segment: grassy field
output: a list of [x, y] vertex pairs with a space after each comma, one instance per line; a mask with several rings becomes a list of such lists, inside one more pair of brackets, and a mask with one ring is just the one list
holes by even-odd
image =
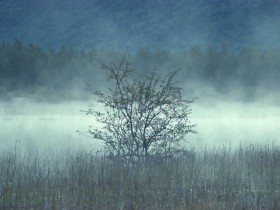
[[138, 163], [132, 166], [124, 164], [120, 161], [113, 161], [102, 155], [88, 153], [83, 151], [54, 153], [42, 158], [39, 154], [7, 151], [0, 154], [0, 209], [109, 209], [189, 209], [203, 209], [207, 210], [226, 209], [280, 209], [280, 146], [252, 146], [242, 147], [236, 149], [226, 148], [217, 150], [191, 151], [183, 157], [164, 160], [159, 159], [145, 163]]

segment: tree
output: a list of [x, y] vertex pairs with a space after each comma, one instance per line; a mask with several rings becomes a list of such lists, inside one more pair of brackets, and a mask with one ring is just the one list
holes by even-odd
[[104, 105], [104, 112], [88, 109], [85, 114], [94, 114], [97, 121], [104, 126], [100, 129], [90, 127], [88, 131], [91, 136], [104, 142], [112, 155], [132, 162], [140, 160], [146, 160], [155, 155], [165, 156], [166, 157], [173, 154], [181, 149], [180, 143], [184, 140], [185, 135], [191, 132], [195, 132], [192, 128], [196, 125], [191, 125], [189, 121], [189, 115], [191, 112], [189, 105], [194, 102], [194, 99], [190, 100], [183, 99], [181, 95], [181, 88], [177, 87], [174, 78], [177, 75], [178, 71], [170, 73], [163, 77], [158, 76], [155, 69], [152, 73], [141, 78], [133, 78], [133, 71], [129, 62], [129, 54], [125, 53], [119, 64], [112, 62], [108, 64], [104, 62], [100, 62], [100, 68], [106, 72], [109, 80], [113, 81], [113, 86], [109, 87], [107, 93], [99, 91], [93, 92], [98, 98], [98, 102]]

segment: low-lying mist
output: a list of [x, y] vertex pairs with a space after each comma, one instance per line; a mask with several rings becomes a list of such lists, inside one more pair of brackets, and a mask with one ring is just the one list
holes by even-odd
[[[99, 141], [87, 135], [82, 135], [76, 130], [83, 131], [87, 131], [89, 126], [98, 127], [102, 125], [96, 123], [93, 116], [87, 115], [81, 111], [89, 108], [93, 108], [97, 110], [102, 110], [101, 106], [93, 100], [52, 103], [39, 103], [23, 98], [19, 98], [9, 101], [1, 102], [0, 123], [1, 128], [0, 139], [0, 148], [5, 149], [14, 148], [26, 150], [40, 150], [38, 151], [69, 149], [74, 150], [87, 149], [95, 152], [101, 149], [103, 144]], [[237, 147], [241, 145], [278, 143], [278, 136], [280, 128], [280, 109], [278, 104], [269, 103], [271, 99], [249, 102], [235, 101], [231, 98], [222, 97], [207, 88], [202, 88], [194, 92], [200, 97], [191, 105], [192, 113], [189, 119], [192, 123], [197, 125], [194, 129], [199, 133], [195, 134], [190, 134], [186, 136], [188, 146], [199, 150], [205, 148], [219, 148], [225, 146]], [[190, 98], [186, 90], [185, 98]]]
[[[146, 75], [154, 69], [160, 76], [175, 70], [181, 69], [177, 78], [178, 86], [182, 87], [182, 93], [186, 99], [198, 98], [191, 106], [193, 112], [190, 116], [190, 121], [196, 125], [197, 134], [190, 134], [186, 136], [189, 146], [199, 149], [206, 147], [237, 146], [241, 144], [265, 144], [273, 142], [277, 143], [280, 126], [280, 120], [279, 77], [279, 49], [267, 49], [245, 48], [235, 53], [225, 46], [218, 48], [211, 46], [204, 48], [194, 46], [183, 52], [178, 52], [159, 50], [139, 49], [129, 55], [132, 67], [135, 71], [135, 77]], [[0, 137], [0, 149], [12, 148], [37, 149], [43, 150], [50, 149], [77, 149], [84, 148], [96, 151], [102, 147], [102, 143], [81, 134], [75, 131], [87, 131], [88, 126], [99, 126], [91, 116], [86, 116], [81, 110], [92, 108], [99, 110], [103, 108], [96, 101], [91, 92], [86, 90], [89, 86], [91, 90], [104, 90], [109, 87], [110, 83], [99, 68], [100, 61], [117, 64], [123, 56], [123, 52], [114, 50], [96, 51], [81, 51], [66, 48], [56, 49], [43, 49], [37, 46], [24, 44], [19, 41], [13, 43], [5, 43], [0, 46], [0, 50], [7, 60], [0, 60], [0, 124], [1, 128]]]

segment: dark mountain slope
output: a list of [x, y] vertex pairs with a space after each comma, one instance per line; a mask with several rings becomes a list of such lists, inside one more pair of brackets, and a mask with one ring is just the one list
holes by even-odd
[[44, 46], [68, 46], [85, 49], [92, 48], [124, 48], [128, 47], [132, 49], [143, 47], [174, 49], [185, 49], [191, 45], [198, 44], [202, 45], [207, 44], [219, 45], [225, 43], [235, 50], [245, 46], [271, 47], [279, 44], [278, 38], [280, 34], [280, 2], [275, 0], [179, 0], [175, 1], [167, 0], [85, 0], [23, 0], [1, 0], [0, 5], [0, 41], [10, 41], [17, 38], [26, 42], [30, 42]]

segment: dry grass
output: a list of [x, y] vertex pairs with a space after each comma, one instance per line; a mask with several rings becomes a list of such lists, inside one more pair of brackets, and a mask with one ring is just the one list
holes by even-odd
[[280, 148], [275, 146], [249, 146], [235, 150], [225, 149], [213, 151], [191, 152], [182, 158], [175, 158], [165, 161], [161, 160], [145, 163], [139, 163], [133, 166], [126, 165], [117, 161], [113, 162], [104, 156], [84, 152], [52, 154], [48, 157], [40, 158], [38, 154], [18, 154], [8, 151], [0, 155], [0, 209], [109, 209], [172, 209], [176, 210], [189, 209], [239, 209], [280, 209]]

